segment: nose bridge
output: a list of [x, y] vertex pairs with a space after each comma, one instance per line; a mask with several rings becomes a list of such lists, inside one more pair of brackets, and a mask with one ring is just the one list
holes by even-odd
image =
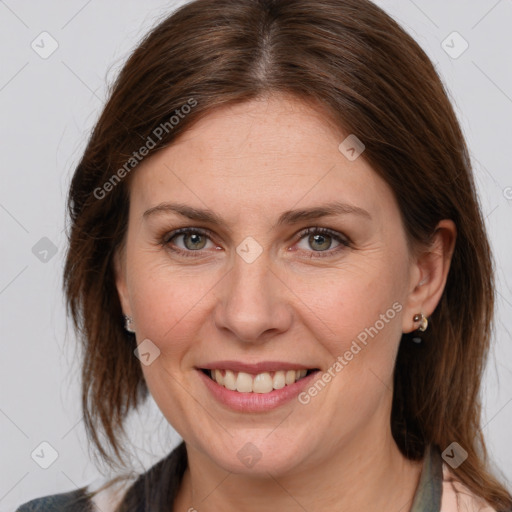
[[[282, 289], [282, 283], [274, 274], [268, 252], [263, 250], [254, 258], [255, 253], [250, 257], [246, 257], [250, 251], [254, 251], [255, 247], [248, 241], [240, 244], [234, 257], [232, 268], [222, 285], [222, 296], [216, 307], [216, 322], [218, 327], [230, 330], [238, 338], [243, 341], [259, 341], [267, 331], [282, 331], [289, 326], [291, 316]], [[243, 249], [250, 249], [244, 253]]]

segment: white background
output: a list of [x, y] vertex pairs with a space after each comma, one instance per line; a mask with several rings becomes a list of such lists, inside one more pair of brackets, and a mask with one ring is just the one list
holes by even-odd
[[[0, 194], [1, 258], [0, 291], [1, 324], [0, 423], [0, 512], [10, 512], [23, 502], [36, 497], [75, 489], [97, 478], [101, 470], [92, 463], [81, 419], [79, 387], [80, 368], [73, 331], [67, 325], [61, 288], [61, 278], [66, 241], [64, 204], [70, 177], [106, 97], [106, 88], [138, 41], [157, 20], [172, 11], [179, 2], [110, 0], [28, 2], [24, 0], [0, 0], [0, 110], [2, 118], [0, 164], [2, 183]], [[510, 121], [512, 117], [512, 77], [510, 52], [512, 48], [512, 1], [385, 0], [377, 2], [415, 38], [433, 60], [452, 97], [471, 150], [480, 197], [495, 256], [498, 282], [497, 327], [483, 389], [483, 429], [495, 467], [508, 481], [512, 481], [512, 278], [511, 238], [512, 202], [512, 147]], [[150, 467], [179, 440], [151, 400], [146, 411], [132, 419], [134, 446], [140, 467]], [[37, 466], [30, 454], [45, 440], [58, 452], [58, 459], [46, 470]], [[469, 43], [469, 48], [456, 60], [445, 53], [441, 43], [455, 30]], [[58, 48], [48, 59], [42, 59], [30, 45], [45, 30], [58, 42]], [[58, 251], [44, 263], [31, 250], [45, 236]]]

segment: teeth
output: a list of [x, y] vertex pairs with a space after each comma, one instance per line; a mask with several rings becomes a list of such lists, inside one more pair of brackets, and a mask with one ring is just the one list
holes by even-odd
[[252, 391], [256, 393], [267, 393], [273, 390], [273, 380], [268, 372], [264, 372], [255, 376], [254, 379], [251, 379], [252, 383]]
[[245, 372], [234, 372], [230, 370], [222, 370], [216, 369], [210, 371], [210, 376], [220, 385], [230, 390], [241, 392], [268, 393], [275, 389], [282, 389], [285, 385], [289, 385], [306, 376], [308, 370], [295, 370], [268, 372], [264, 372], [253, 376]]
[[228, 370], [226, 370], [224, 377], [224, 384], [223, 382], [224, 387], [225, 387], [230, 390], [236, 390], [236, 377], [232, 371]]
[[286, 385], [289, 385], [295, 382], [296, 374], [297, 373], [293, 370], [288, 370], [285, 375], [285, 381]]
[[224, 385], [224, 378], [221, 371], [217, 369], [215, 370], [214, 371], [214, 380], [219, 383], [219, 384]]
[[236, 390], [240, 392], [252, 392], [253, 390], [253, 384], [251, 376], [248, 374], [243, 372], [239, 372], [236, 381]]
[[286, 386], [284, 385], [286, 384], [285, 379], [285, 372], [283, 371], [276, 371], [273, 380], [273, 388], [276, 389], [281, 389]]

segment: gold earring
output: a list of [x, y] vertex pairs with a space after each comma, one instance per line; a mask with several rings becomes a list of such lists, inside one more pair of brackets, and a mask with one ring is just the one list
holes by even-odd
[[420, 322], [420, 326], [418, 328], [419, 331], [423, 332], [427, 329], [428, 325], [428, 320], [423, 314], [419, 313], [415, 315], [414, 314], [413, 321], [416, 322]]

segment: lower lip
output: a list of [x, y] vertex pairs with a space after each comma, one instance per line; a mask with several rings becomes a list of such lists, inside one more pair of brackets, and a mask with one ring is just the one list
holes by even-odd
[[298, 395], [315, 377], [318, 373], [318, 371], [313, 372], [296, 382], [283, 388], [266, 393], [257, 393], [253, 392], [249, 393], [234, 391], [228, 389], [220, 385], [201, 371], [197, 370], [201, 378], [214, 397], [221, 403], [236, 411], [245, 412], [265, 412], [276, 408], [290, 401]]

